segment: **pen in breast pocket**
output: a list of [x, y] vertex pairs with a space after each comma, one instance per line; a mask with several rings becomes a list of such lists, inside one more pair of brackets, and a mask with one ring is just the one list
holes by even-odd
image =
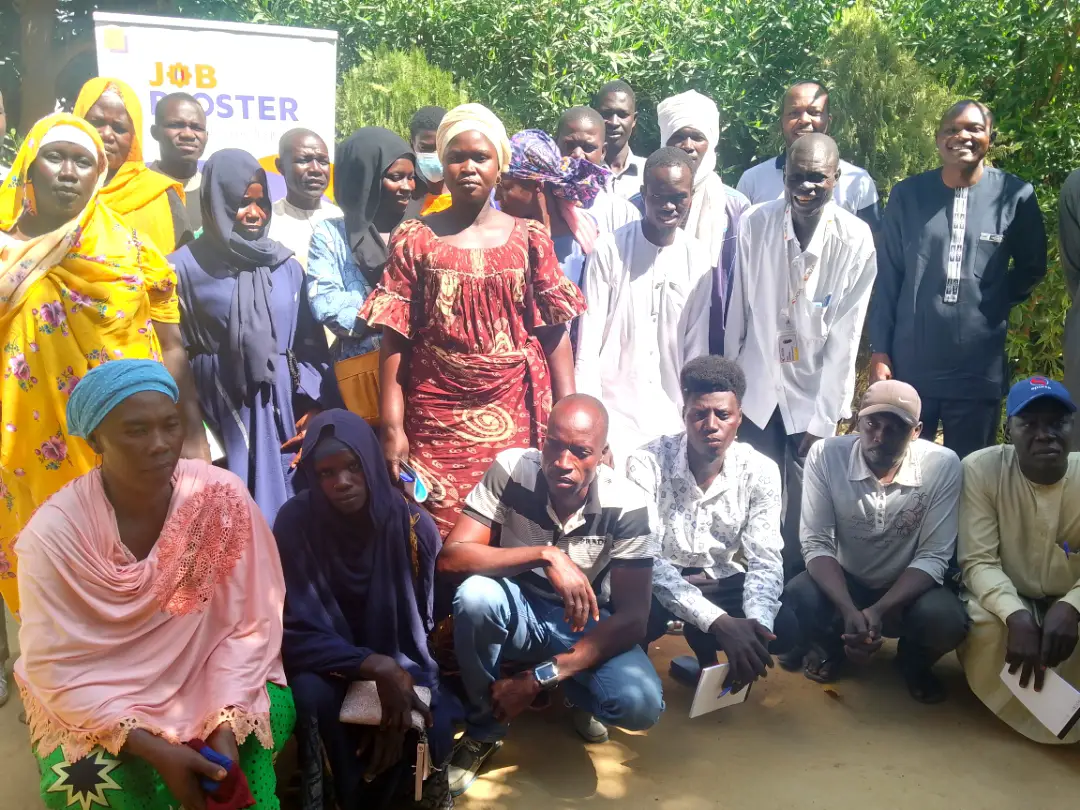
[[1067, 560], [1071, 555], [1073, 553], [1069, 546], [1068, 542], [1063, 542], [1063, 549], [1066, 555]]
[[828, 307], [831, 301], [831, 294], [827, 294], [823, 300], [819, 302], [815, 302], [815, 306], [823, 309]]

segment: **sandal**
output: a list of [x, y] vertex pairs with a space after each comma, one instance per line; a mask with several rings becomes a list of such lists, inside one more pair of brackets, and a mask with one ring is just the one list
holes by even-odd
[[821, 684], [829, 684], [835, 681], [841, 673], [841, 669], [845, 659], [839, 656], [833, 656], [820, 645], [814, 644], [807, 653], [804, 660], [803, 673], [806, 678]]
[[789, 672], [798, 672], [804, 668], [807, 651], [805, 647], [799, 646], [783, 654], [777, 656], [777, 660], [782, 669]]

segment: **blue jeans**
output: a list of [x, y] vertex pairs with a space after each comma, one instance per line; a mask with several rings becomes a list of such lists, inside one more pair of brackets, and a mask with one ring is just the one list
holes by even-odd
[[[461, 583], [454, 600], [454, 634], [455, 650], [467, 696], [467, 736], [488, 743], [505, 737], [507, 726], [493, 719], [489, 687], [500, 677], [500, 665], [507, 661], [534, 665], [566, 651], [597, 624], [591, 618], [584, 632], [573, 633], [563, 618], [563, 605], [523, 591], [513, 579], [473, 576]], [[645, 652], [636, 646], [562, 683], [573, 706], [589, 711], [604, 723], [631, 730], [645, 730], [656, 723], [664, 708], [661, 683]], [[601, 621], [611, 615], [602, 609]]]

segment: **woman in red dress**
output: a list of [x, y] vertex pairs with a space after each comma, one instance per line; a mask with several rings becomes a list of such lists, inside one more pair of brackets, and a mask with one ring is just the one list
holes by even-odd
[[454, 201], [450, 209], [401, 225], [393, 237], [382, 281], [365, 303], [360, 315], [370, 326], [382, 325], [383, 337], [380, 362], [382, 443], [393, 481], [397, 480], [402, 460], [418, 471], [431, 491], [427, 505], [444, 537], [455, 523], [465, 498], [501, 450], [511, 447], [540, 447], [548, 413], [554, 401], [574, 391], [573, 362], [567, 326], [586, 306], [582, 293], [561, 272], [551, 240], [539, 223], [514, 218], [490, 206], [491, 192], [510, 159], [510, 144], [500, 120], [480, 104], [465, 104], [447, 113], [437, 133], [437, 148], [444, 167], [444, 182]]

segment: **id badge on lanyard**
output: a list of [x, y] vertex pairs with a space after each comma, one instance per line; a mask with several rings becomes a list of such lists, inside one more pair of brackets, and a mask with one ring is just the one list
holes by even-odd
[[799, 361], [799, 349], [797, 332], [793, 329], [782, 331], [778, 333], [778, 359], [781, 364], [795, 363]]
[[[807, 283], [816, 270], [816, 259], [804, 272], [798, 287], [788, 302], [787, 307], [780, 312], [780, 319], [784, 326], [777, 334], [777, 343], [778, 359], [781, 365], [799, 362], [800, 357], [799, 338], [795, 323], [796, 308], [805, 293]], [[787, 220], [785, 220], [784, 233], [785, 244], [789, 251], [789, 261], [793, 261], [790, 251], [791, 239], [788, 234], [787, 227]]]
[[802, 283], [788, 302], [788, 306], [780, 312], [780, 320], [785, 326], [778, 331], [777, 340], [778, 361], [782, 364], [797, 363], [800, 358], [800, 341], [794, 318], [797, 307], [804, 294], [806, 283], [813, 273], [815, 266], [811, 266], [802, 277]]

